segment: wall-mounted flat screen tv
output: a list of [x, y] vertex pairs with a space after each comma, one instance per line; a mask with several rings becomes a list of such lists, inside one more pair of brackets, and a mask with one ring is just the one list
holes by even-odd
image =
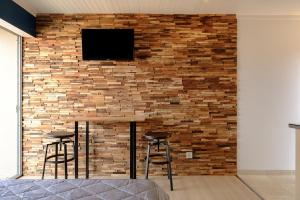
[[82, 29], [82, 52], [83, 60], [134, 60], [134, 29]]

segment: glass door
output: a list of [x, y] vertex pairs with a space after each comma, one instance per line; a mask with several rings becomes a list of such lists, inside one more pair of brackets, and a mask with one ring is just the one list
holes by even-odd
[[20, 69], [21, 63], [21, 37], [14, 34], [0, 27], [0, 178], [13, 178], [21, 175], [21, 130], [20, 121], [21, 89]]

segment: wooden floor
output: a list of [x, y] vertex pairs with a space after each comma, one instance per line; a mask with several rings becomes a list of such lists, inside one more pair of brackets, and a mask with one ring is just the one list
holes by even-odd
[[273, 175], [267, 174], [269, 175], [239, 175], [240, 178], [256, 192], [266, 200], [293, 200], [295, 195], [295, 176], [293, 175]]
[[[169, 182], [167, 177], [150, 177], [150, 180], [152, 180], [162, 187], [164, 191], [168, 193], [171, 200], [260, 200], [260, 198], [242, 183], [237, 177], [233, 176], [174, 176], [174, 191], [170, 192]], [[40, 179], [40, 177], [22, 177], [22, 179]], [[129, 178], [127, 177], [92, 177], [96, 178]], [[54, 178], [52, 177], [45, 177], [48, 178]]]
[[260, 200], [260, 198], [243, 184], [237, 177], [233, 176], [181, 176], [177, 177], [174, 177], [174, 191], [171, 192], [169, 186], [169, 180], [165, 177], [154, 177], [149, 179], [153, 180], [166, 191], [169, 195], [171, 200]]

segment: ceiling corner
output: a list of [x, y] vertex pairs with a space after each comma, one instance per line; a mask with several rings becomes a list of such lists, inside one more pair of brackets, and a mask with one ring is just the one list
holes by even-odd
[[22, 7], [27, 11], [33, 15], [36, 16], [37, 12], [33, 6], [27, 1], [29, 0], [13, 0], [14, 2], [18, 4], [18, 5]]

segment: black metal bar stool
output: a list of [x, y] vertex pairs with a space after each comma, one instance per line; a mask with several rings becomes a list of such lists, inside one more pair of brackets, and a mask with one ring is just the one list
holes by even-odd
[[[57, 133], [53, 132], [49, 134], [48, 133], [48, 137], [52, 139], [55, 139], [56, 141], [46, 144], [45, 156], [44, 160], [42, 176], [42, 179], [44, 179], [45, 170], [46, 164], [47, 162], [56, 164], [55, 165], [55, 179], [57, 179], [58, 164], [64, 163], [65, 177], [66, 180], [68, 178], [67, 163], [74, 160], [74, 144], [72, 140], [72, 137], [74, 137], [74, 133], [56, 132]], [[68, 158], [67, 148], [67, 144], [68, 144], [71, 143], [73, 147], [73, 152], [72, 157]], [[48, 151], [50, 146], [55, 146], [55, 153], [52, 155], [48, 156]], [[59, 153], [60, 150], [61, 152], [62, 147], [63, 145], [63, 153]]]
[[[169, 146], [168, 139], [171, 135], [170, 133], [166, 132], [147, 132], [144, 137], [148, 140], [147, 155], [146, 160], [145, 175], [145, 179], [148, 179], [149, 169], [149, 163], [162, 165], [167, 164], [168, 172], [168, 178], [170, 182], [170, 188], [172, 192], [173, 190], [172, 167], [171, 164], [172, 160]], [[151, 158], [157, 157], [164, 158], [164, 160], [156, 160]], [[157, 147], [157, 151], [151, 152], [151, 147]], [[159, 148], [162, 147], [163, 149]]]

